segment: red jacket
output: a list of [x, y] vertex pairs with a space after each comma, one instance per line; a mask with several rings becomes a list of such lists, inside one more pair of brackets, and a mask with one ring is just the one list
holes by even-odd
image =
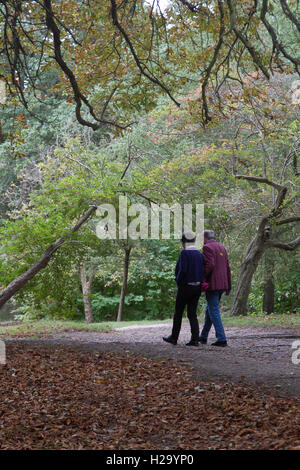
[[209, 291], [215, 290], [219, 290], [223, 289], [227, 291], [227, 295], [231, 289], [231, 274], [229, 262], [228, 257], [226, 250], [224, 246], [214, 240], [210, 240], [203, 246], [203, 253], [205, 264], [205, 279], [209, 284]]

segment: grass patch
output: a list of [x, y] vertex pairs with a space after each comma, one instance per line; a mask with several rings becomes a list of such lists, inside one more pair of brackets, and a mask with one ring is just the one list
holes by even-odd
[[23, 321], [22, 323], [3, 326], [0, 325], [0, 337], [37, 337], [50, 336], [54, 334], [67, 332], [78, 331], [96, 332], [101, 331], [110, 331], [116, 328], [133, 325], [142, 324], [153, 324], [167, 322], [171, 320], [152, 320], [134, 321], [112, 322], [105, 322], [88, 324], [83, 321], [53, 320], [40, 320], [38, 321]]
[[[110, 331], [121, 327], [135, 325], [147, 325], [171, 322], [171, 318], [166, 320], [150, 320], [134, 321], [112, 322], [106, 322], [87, 324], [83, 321], [44, 320], [36, 321], [27, 321], [17, 324], [5, 326], [0, 326], [0, 337], [41, 337], [50, 336], [54, 334], [67, 332], [78, 331], [94, 332], [103, 331]], [[222, 318], [225, 327], [242, 327], [259, 326], [291, 328], [300, 328], [300, 314], [290, 315], [283, 314], [279, 315], [254, 315], [235, 317], [224, 314]], [[199, 323], [203, 325], [204, 317], [202, 313], [199, 317]]]
[[[295, 328], [300, 327], [300, 314], [273, 314], [269, 315], [265, 314], [258, 314], [254, 315], [252, 314], [245, 316], [239, 316], [237, 317], [228, 315], [223, 313], [222, 318], [224, 326], [231, 327], [242, 327], [259, 326], [290, 328]], [[199, 318], [199, 321], [203, 321], [205, 317], [201, 315]]]
[[21, 323], [7, 326], [0, 326], [0, 337], [6, 336], [15, 337], [27, 336], [34, 337], [49, 336], [53, 334], [71, 331], [104, 331], [111, 330], [109, 323], [97, 323], [90, 325], [83, 322], [73, 321], [43, 320], [38, 321], [25, 321]]

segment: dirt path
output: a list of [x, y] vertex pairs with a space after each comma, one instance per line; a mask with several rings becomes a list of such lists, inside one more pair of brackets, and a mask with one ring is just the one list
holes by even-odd
[[[163, 323], [164, 324], [123, 327], [111, 332], [70, 332], [40, 339], [11, 339], [6, 342], [19, 342], [48, 345], [52, 347], [63, 345], [78, 349], [113, 351], [128, 354], [140, 355], [147, 357], [165, 359], [174, 359], [192, 366], [197, 377], [202, 380], [223, 381], [231, 381], [236, 382], [243, 381], [270, 389], [280, 394], [288, 393], [292, 395], [300, 396], [300, 366], [292, 363], [292, 342], [300, 339], [299, 330], [259, 327], [244, 328], [234, 327], [226, 329], [229, 343], [228, 348], [216, 348], [209, 345], [201, 345], [197, 348], [189, 348], [184, 345], [189, 338], [189, 325], [184, 323], [182, 329], [179, 343], [176, 347], [162, 342], [162, 336], [170, 333], [171, 324]], [[212, 334], [209, 339], [210, 344], [214, 338]]]

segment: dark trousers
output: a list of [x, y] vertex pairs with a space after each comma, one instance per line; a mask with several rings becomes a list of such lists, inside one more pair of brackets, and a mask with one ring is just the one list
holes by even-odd
[[197, 315], [197, 307], [200, 295], [201, 295], [201, 286], [195, 286], [183, 285], [178, 287], [175, 306], [175, 311], [173, 321], [172, 337], [177, 340], [179, 336], [180, 331], [182, 322], [182, 318], [184, 311], [186, 305], [187, 307], [187, 316], [190, 323], [192, 340], [198, 341], [199, 337], [199, 325]]

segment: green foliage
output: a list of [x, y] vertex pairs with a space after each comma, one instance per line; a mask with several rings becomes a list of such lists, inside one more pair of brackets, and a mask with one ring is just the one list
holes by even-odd
[[[286, 261], [286, 266], [283, 268], [281, 264], [275, 268], [274, 275], [274, 284], [275, 288], [274, 293], [274, 314], [300, 314], [299, 293], [300, 295], [299, 286], [299, 280], [300, 270], [299, 263], [295, 262], [293, 258]], [[253, 283], [249, 297], [249, 313], [262, 315], [262, 310], [264, 291], [264, 283], [261, 279], [263, 276], [263, 272], [261, 268], [256, 275], [256, 279]]]
[[287, 277], [280, 277], [277, 281], [275, 293], [275, 313], [300, 313], [300, 305], [299, 301], [300, 293], [299, 283], [300, 269], [299, 263], [293, 270], [289, 272]]
[[[120, 299], [120, 295], [108, 296], [104, 294], [98, 293], [94, 293], [92, 296], [92, 305], [93, 313], [95, 321], [115, 320], [116, 316], [116, 312], [117, 312]], [[126, 315], [126, 319], [131, 319], [132, 307], [135, 311], [140, 309], [139, 305], [142, 305], [144, 301], [144, 297], [141, 295], [136, 295], [132, 292], [127, 295], [125, 299]]]
[[262, 285], [258, 285], [254, 284], [255, 285], [252, 285], [251, 291], [249, 295], [248, 304], [249, 313], [252, 314], [263, 314], [262, 308], [263, 296], [263, 290], [261, 286]]

